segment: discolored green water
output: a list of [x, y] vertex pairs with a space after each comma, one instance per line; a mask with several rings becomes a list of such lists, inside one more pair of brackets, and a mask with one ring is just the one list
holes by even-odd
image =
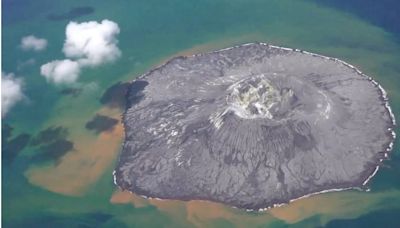
[[[356, 66], [382, 84], [388, 93], [395, 116], [400, 112], [400, 43], [397, 34], [385, 26], [366, 20], [350, 10], [342, 11], [340, 7], [307, 0], [283, 0], [255, 1], [229, 0], [180, 1], [174, 0], [122, 1], [99, 1], [3, 0], [2, 72], [13, 72], [25, 80], [24, 91], [27, 99], [16, 106], [3, 120], [2, 179], [2, 222], [5, 227], [144, 227], [253, 227], [315, 227], [319, 226], [336, 227], [378, 227], [386, 222], [390, 228], [400, 226], [399, 220], [393, 219], [400, 212], [400, 154], [396, 145], [389, 159], [370, 184], [371, 191], [367, 193], [354, 191], [324, 194], [299, 201], [279, 209], [261, 213], [246, 212], [219, 205], [201, 202], [150, 201], [133, 199], [128, 195], [120, 195], [113, 183], [112, 172], [122, 138], [119, 128], [110, 133], [98, 134], [84, 127], [98, 113], [118, 119], [121, 112], [116, 108], [108, 108], [99, 102], [106, 89], [120, 81], [128, 81], [175, 55], [214, 50], [242, 43], [257, 41], [298, 48], [342, 59]], [[65, 36], [65, 27], [70, 20], [48, 20], [47, 15], [69, 12], [71, 7], [92, 7], [95, 12], [72, 19], [78, 22], [107, 19], [117, 22], [121, 30], [118, 44], [123, 56], [115, 63], [83, 71], [77, 87], [84, 89], [76, 96], [67, 96], [60, 93], [63, 88], [47, 83], [39, 73], [40, 65], [52, 60], [65, 58], [61, 51]], [[62, 126], [65, 133], [52, 133], [53, 146], [29, 144], [16, 155], [22, 140], [10, 143], [6, 151], [4, 143], [5, 123], [13, 127], [11, 140], [22, 133], [31, 134], [31, 143], [43, 129]], [[50, 42], [48, 48], [41, 53], [24, 52], [18, 48], [21, 37], [30, 34], [45, 38]], [[35, 59], [35, 64], [21, 64], [30, 59]], [[73, 143], [73, 150], [69, 147], [67, 141]]]

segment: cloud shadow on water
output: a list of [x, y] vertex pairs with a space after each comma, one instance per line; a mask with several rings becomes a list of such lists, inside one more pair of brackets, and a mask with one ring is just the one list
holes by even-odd
[[142, 99], [144, 95], [141, 92], [149, 83], [143, 80], [137, 80], [131, 83], [127, 82], [123, 83], [124, 82], [119, 82], [109, 87], [103, 94], [100, 100], [100, 103], [107, 106], [111, 108], [119, 108], [123, 110], [128, 107], [128, 108], [137, 103]]
[[96, 114], [96, 116], [92, 119], [86, 123], [85, 128], [86, 126], [86, 129], [95, 131], [97, 134], [106, 131], [111, 131], [113, 130], [115, 125], [119, 122], [118, 120], [107, 116]]
[[65, 88], [60, 91], [61, 96], [62, 95], [65, 96], [69, 96], [76, 97], [80, 95], [82, 93], [83, 89], [79, 88]]
[[65, 138], [68, 134], [68, 130], [65, 128], [61, 126], [52, 126], [40, 132], [33, 138], [31, 142], [31, 146], [37, 146], [43, 144], [47, 144], [55, 141], [59, 139]]
[[111, 86], [105, 91], [100, 99], [100, 103], [107, 106], [111, 108], [116, 108], [125, 109], [126, 103], [126, 95], [128, 91], [130, 83], [128, 82], [119, 82]]
[[37, 147], [35, 155], [33, 155], [32, 160], [35, 162], [46, 162], [53, 161], [57, 165], [60, 161], [63, 156], [68, 152], [74, 150], [74, 143], [66, 139], [68, 135], [68, 130], [61, 126], [52, 126], [40, 132], [33, 138], [31, 142], [31, 146]]
[[87, 15], [94, 13], [95, 9], [92, 7], [86, 6], [82, 6], [84, 7], [75, 7], [71, 8], [68, 12], [66, 12], [59, 14], [51, 14], [47, 15], [47, 19], [51, 21], [55, 21], [70, 20], [75, 19], [82, 16]]
[[31, 138], [31, 135], [26, 133], [22, 133], [11, 139], [12, 133], [13, 128], [9, 125], [7, 124], [3, 124], [2, 129], [2, 159], [6, 164], [9, 163], [13, 162], [14, 160], [23, 149], [28, 145]]
[[72, 142], [65, 139], [59, 139], [51, 143], [40, 147], [38, 150], [39, 153], [34, 156], [33, 160], [37, 162], [39, 162], [54, 161], [56, 165], [60, 162], [61, 158], [68, 152], [73, 150], [74, 149], [74, 145]]

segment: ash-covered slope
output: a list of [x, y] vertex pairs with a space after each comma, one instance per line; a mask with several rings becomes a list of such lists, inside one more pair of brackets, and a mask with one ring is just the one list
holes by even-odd
[[126, 137], [115, 173], [116, 182], [121, 188], [149, 197], [186, 200], [201, 199], [225, 203], [239, 208], [254, 209], [264, 208], [312, 193], [338, 188], [361, 187], [373, 173], [391, 148], [394, 136], [392, 130], [394, 123], [384, 92], [378, 84], [350, 65], [338, 60], [301, 51], [254, 43], [190, 57], [178, 57], [144, 75], [132, 83], [128, 98], [128, 107], [124, 115], [124, 121]]

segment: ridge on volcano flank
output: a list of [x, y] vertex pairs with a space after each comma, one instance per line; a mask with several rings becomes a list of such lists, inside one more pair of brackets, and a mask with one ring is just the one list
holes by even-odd
[[127, 97], [129, 104], [123, 118], [126, 136], [115, 173], [116, 184], [121, 188], [149, 197], [186, 200], [199, 199], [221, 202], [236, 207], [250, 209], [265, 208], [306, 195], [328, 190], [361, 187], [374, 175], [382, 160], [391, 149], [394, 137], [393, 129], [394, 121], [383, 90], [376, 82], [364, 75], [352, 66], [339, 60], [305, 52], [257, 43], [253, 43], [213, 52], [186, 57], [175, 58], [142, 76], [131, 84]]

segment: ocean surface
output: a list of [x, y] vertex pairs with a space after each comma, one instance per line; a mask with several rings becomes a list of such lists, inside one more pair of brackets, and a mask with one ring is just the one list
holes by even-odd
[[[356, 66], [381, 84], [387, 91], [394, 114], [400, 121], [400, 2], [393, 0], [378, 1], [370, 0], [205, 0], [201, 1], [153, 0], [142, 1], [124, 0], [107, 1], [91, 0], [80, 1], [76, 0], [2, 0], [2, 72], [13, 73], [24, 80], [25, 99], [17, 104], [2, 120], [2, 223], [4, 227], [283, 227], [400, 227], [400, 145], [397, 141], [389, 158], [369, 184], [370, 192], [363, 192], [354, 190], [323, 194], [296, 201], [288, 205], [262, 212], [246, 212], [215, 203], [200, 201], [187, 202], [164, 200], [148, 200], [119, 190], [114, 186], [112, 173], [123, 138], [123, 128], [120, 123], [123, 106], [122, 93], [125, 83], [174, 56], [198, 53], [255, 41], [270, 43], [274, 45], [297, 48], [341, 59]], [[93, 68], [84, 68], [77, 84], [69, 86], [58, 86], [47, 82], [40, 74], [40, 66], [52, 60], [65, 58], [61, 50], [65, 39], [65, 28], [68, 22], [100, 21], [106, 18], [117, 23], [121, 29], [118, 46], [123, 54], [116, 62]], [[41, 52], [23, 52], [19, 46], [21, 38], [31, 34], [48, 40], [48, 48]]]

